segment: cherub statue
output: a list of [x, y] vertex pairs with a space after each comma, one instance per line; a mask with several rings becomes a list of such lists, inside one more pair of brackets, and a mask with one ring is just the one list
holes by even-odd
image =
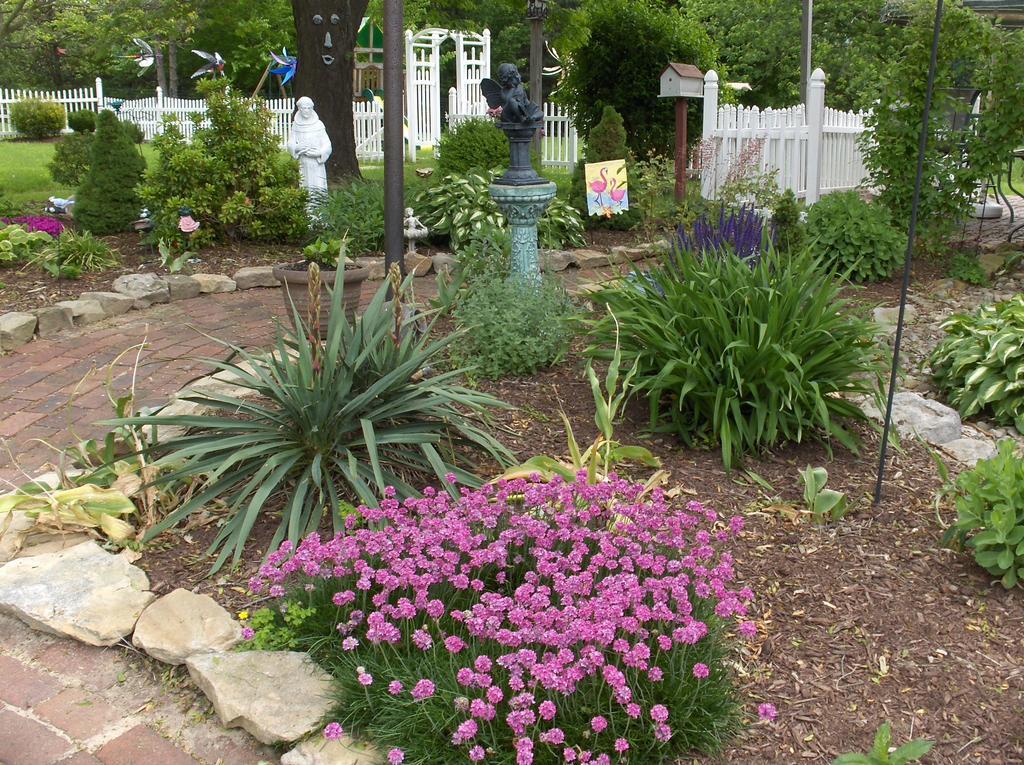
[[408, 241], [408, 254], [416, 254], [416, 244], [417, 240], [422, 239], [429, 235], [429, 231], [425, 225], [414, 215], [412, 208], [405, 208], [405, 216], [403, 222], [403, 232], [405, 237]]
[[481, 90], [491, 110], [501, 109], [501, 119], [504, 123], [527, 125], [543, 123], [543, 111], [538, 105], [530, 101], [522, 85], [522, 79], [516, 66], [510, 63], [504, 63], [499, 66], [497, 82], [489, 78], [481, 80]]

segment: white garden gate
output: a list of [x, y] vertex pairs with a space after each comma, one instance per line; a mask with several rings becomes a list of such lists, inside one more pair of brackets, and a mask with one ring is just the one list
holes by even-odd
[[446, 29], [430, 28], [416, 33], [406, 31], [406, 117], [408, 125], [409, 158], [414, 160], [419, 149], [435, 145], [441, 137], [441, 123], [440, 47], [448, 39], [453, 39], [456, 47], [456, 90], [467, 111], [476, 110], [481, 99], [480, 82], [490, 76], [490, 32], [486, 29], [481, 33], [454, 32]]

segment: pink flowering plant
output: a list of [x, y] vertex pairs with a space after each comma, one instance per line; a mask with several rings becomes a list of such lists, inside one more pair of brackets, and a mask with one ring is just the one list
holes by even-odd
[[[748, 638], [757, 630], [746, 617], [754, 593], [734, 587], [735, 571], [727, 543], [742, 529], [742, 518], [727, 520], [695, 501], [677, 508], [657, 489], [647, 495], [643, 486], [615, 477], [590, 485], [584, 472], [573, 481], [506, 480], [458, 494], [426, 489], [423, 497], [398, 500], [390, 489], [378, 508], [363, 507], [346, 521], [346, 530], [327, 541], [315, 534], [274, 551], [250, 583], [253, 590], [277, 599], [256, 634], [282, 635], [308, 651], [336, 677], [337, 705], [329, 721], [375, 742], [383, 751], [398, 749], [409, 765], [476, 762], [527, 765], [546, 763], [668, 763], [689, 752], [716, 750], [736, 728], [739, 716], [733, 685], [723, 662], [729, 647], [723, 636], [732, 624]], [[286, 622], [297, 608], [304, 614], [298, 626]]]

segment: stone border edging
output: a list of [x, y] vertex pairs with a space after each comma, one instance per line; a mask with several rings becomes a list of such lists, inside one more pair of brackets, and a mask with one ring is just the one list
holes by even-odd
[[[36, 338], [49, 339], [69, 330], [80, 328], [135, 310], [144, 310], [154, 305], [201, 297], [206, 294], [217, 294], [257, 288], [276, 288], [280, 286], [272, 271], [274, 266], [248, 266], [240, 269], [231, 277], [212, 273], [158, 275], [150, 272], [126, 274], [116, 278], [108, 291], [85, 291], [77, 298], [26, 311], [12, 311], [0, 314], [0, 354], [15, 350]], [[666, 248], [666, 241], [630, 246], [616, 246], [608, 253], [587, 249], [542, 251], [542, 271], [561, 272], [572, 266], [582, 269], [602, 267], [643, 260]], [[457, 261], [449, 252], [438, 252], [432, 256], [406, 253], [406, 272], [422, 278], [432, 272], [448, 273]], [[385, 275], [383, 258], [379, 257], [360, 257], [353, 261], [370, 269], [370, 280], [382, 280]]]

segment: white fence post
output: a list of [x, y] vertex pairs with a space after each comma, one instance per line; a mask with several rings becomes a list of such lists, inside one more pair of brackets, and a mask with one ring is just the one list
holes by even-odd
[[702, 143], [700, 150], [702, 195], [706, 198], [712, 198], [716, 189], [717, 152], [711, 157], [710, 150], [718, 123], [719, 103], [719, 78], [715, 70], [709, 70], [706, 74], [704, 80]]
[[406, 70], [406, 123], [408, 146], [408, 157], [411, 162], [416, 162], [418, 139], [417, 130], [418, 114], [417, 116], [416, 71], [415, 52], [413, 42], [413, 34], [411, 30], [406, 30], [406, 37], [405, 64]]
[[454, 126], [453, 122], [453, 118], [460, 114], [459, 103], [459, 96], [457, 88], [451, 87], [448, 93], [448, 123], [449, 129]]
[[813, 204], [819, 200], [821, 193], [821, 171], [825, 102], [825, 74], [820, 67], [812, 73], [808, 89], [807, 118], [808, 137], [806, 171], [806, 193], [805, 200], [808, 205]]
[[98, 76], [95, 80], [95, 90], [96, 106], [95, 111], [98, 112], [104, 108], [104, 97], [102, 79]]

